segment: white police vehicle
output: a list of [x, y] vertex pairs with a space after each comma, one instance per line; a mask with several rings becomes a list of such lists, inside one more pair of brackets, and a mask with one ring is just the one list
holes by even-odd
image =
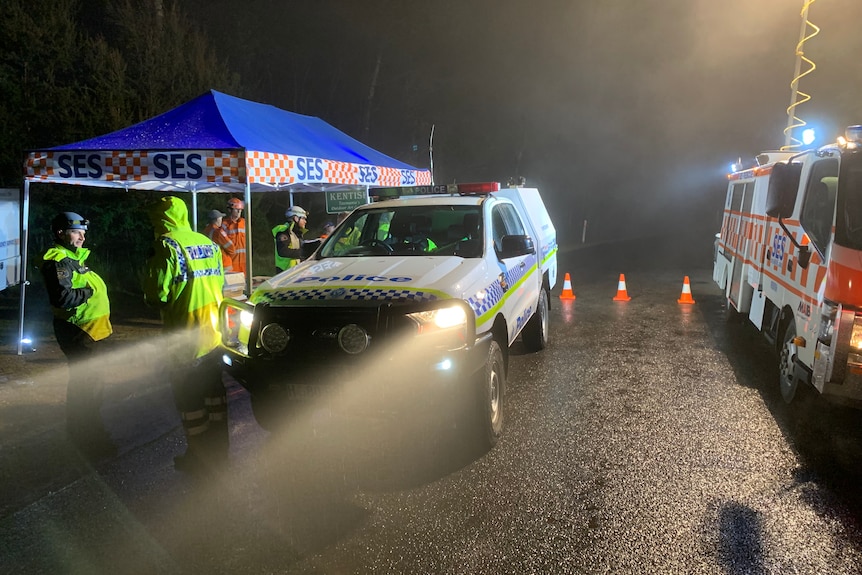
[[356, 208], [306, 261], [266, 281], [254, 291], [248, 302], [225, 299], [219, 317], [227, 369], [249, 390], [256, 419], [264, 428], [272, 428], [288, 417], [286, 407], [355, 387], [356, 397], [390, 400], [404, 394], [417, 410], [425, 409], [434, 390], [457, 405], [484, 446], [493, 447], [502, 432], [509, 349], [519, 335], [527, 351], [539, 351], [547, 345], [550, 296], [557, 274], [555, 229], [536, 188], [500, 188], [498, 182], [444, 186], [371, 190], [376, 202]]

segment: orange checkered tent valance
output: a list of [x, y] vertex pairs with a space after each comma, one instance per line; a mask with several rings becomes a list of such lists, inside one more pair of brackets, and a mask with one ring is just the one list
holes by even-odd
[[241, 99], [212, 90], [197, 98], [158, 116], [118, 131], [79, 142], [30, 152], [25, 161], [25, 179], [29, 181], [172, 191], [214, 192], [264, 191], [275, 190], [308, 191], [350, 189], [384, 186], [427, 185], [431, 183], [430, 171], [416, 168], [386, 155], [354, 139], [318, 118], [289, 112], [272, 106]]

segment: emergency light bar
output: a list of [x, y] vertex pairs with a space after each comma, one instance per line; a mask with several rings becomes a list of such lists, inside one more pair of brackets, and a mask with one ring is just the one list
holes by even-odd
[[471, 183], [425, 186], [396, 187], [376, 188], [370, 188], [368, 192], [370, 197], [376, 200], [391, 199], [406, 196], [443, 195], [482, 195], [498, 191], [500, 190], [500, 182], [481, 182], [479, 183]]
[[845, 149], [857, 149], [862, 143], [862, 126], [858, 125], [855, 125], [846, 127], [844, 137], [840, 136], [836, 139], [839, 146]]

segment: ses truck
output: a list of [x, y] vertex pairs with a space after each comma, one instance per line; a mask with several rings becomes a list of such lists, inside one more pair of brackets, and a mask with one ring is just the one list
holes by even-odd
[[729, 311], [745, 315], [777, 349], [779, 365], [779, 385], [783, 399], [789, 404], [803, 392], [813, 389], [828, 397], [856, 404], [862, 397], [862, 126], [851, 126], [837, 143], [801, 152], [766, 152], [758, 156], [756, 165], [730, 173], [721, 231], [715, 243], [713, 280], [725, 291]]
[[366, 400], [403, 399], [416, 414], [427, 409], [436, 393], [465, 418], [472, 437], [490, 449], [502, 433], [509, 349], [519, 335], [526, 350], [537, 351], [547, 346], [550, 293], [557, 279], [556, 232], [537, 189], [514, 187], [501, 190], [498, 182], [427, 187], [370, 190], [376, 201], [353, 210], [309, 259], [259, 285], [247, 302], [227, 298], [220, 309], [220, 327], [226, 367], [249, 391], [256, 420], [267, 429], [286, 419], [289, 407], [346, 390]]

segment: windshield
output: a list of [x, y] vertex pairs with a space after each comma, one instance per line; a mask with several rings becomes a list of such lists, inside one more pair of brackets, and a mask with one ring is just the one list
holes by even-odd
[[470, 258], [482, 257], [483, 249], [481, 206], [423, 205], [405, 205], [395, 207], [358, 210], [353, 212], [326, 241], [319, 253], [319, 257], [358, 257], [372, 255], [440, 255]]
[[836, 243], [857, 250], [862, 250], [862, 153], [856, 151], [843, 154], [840, 168], [835, 237]]

